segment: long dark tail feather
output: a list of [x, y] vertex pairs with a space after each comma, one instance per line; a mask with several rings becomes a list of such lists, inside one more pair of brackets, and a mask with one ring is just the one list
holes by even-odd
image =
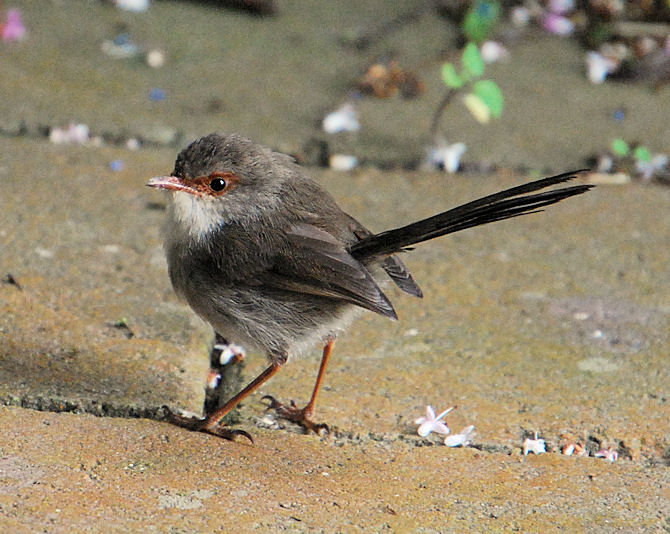
[[582, 170], [569, 172], [520, 185], [476, 200], [436, 215], [405, 226], [369, 236], [351, 246], [350, 251], [353, 256], [360, 259], [391, 254], [402, 250], [412, 245], [444, 235], [477, 226], [526, 214], [542, 211], [544, 207], [561, 201], [567, 198], [584, 193], [593, 187], [592, 185], [578, 185], [532, 194], [528, 194], [542, 189], [574, 179]]

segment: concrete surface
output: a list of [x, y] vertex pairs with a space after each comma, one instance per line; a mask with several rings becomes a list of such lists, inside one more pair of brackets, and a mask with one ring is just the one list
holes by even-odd
[[[171, 170], [177, 147], [149, 146], [133, 153], [121, 146], [56, 146], [37, 136], [0, 137], [0, 406], [0, 529], [4, 532], [240, 531], [411, 532], [664, 532], [670, 528], [670, 409], [668, 405], [670, 290], [668, 261], [670, 189], [656, 185], [605, 186], [537, 214], [468, 231], [419, 247], [405, 258], [426, 296], [420, 300], [389, 290], [401, 320], [395, 323], [367, 313], [339, 340], [315, 416], [334, 431], [323, 439], [267, 417], [260, 396], [306, 401], [318, 366], [319, 351], [291, 363], [239, 409], [240, 426], [254, 435], [256, 444], [232, 443], [160, 423], [162, 405], [200, 411], [211, 333], [171, 292], [159, 241], [165, 197], [142, 186], [147, 178]], [[84, 11], [69, 3], [36, 2], [24, 5], [30, 39], [2, 51], [2, 124], [58, 125], [82, 119], [95, 131], [135, 133], [165, 127], [181, 131], [181, 140], [212, 130], [238, 130], [293, 153], [321, 134], [316, 120], [339, 103], [351, 78], [379, 51], [395, 46], [409, 65], [431, 77], [448, 42], [428, 39], [440, 21], [427, 16], [368, 52], [342, 51], [336, 37], [360, 20], [375, 21], [375, 3], [362, 13], [339, 8], [327, 32], [313, 23], [328, 10], [287, 5], [278, 19], [257, 19], [187, 4], [160, 2], [137, 18], [97, 4]], [[669, 88], [652, 93], [644, 86], [589, 86], [580, 72], [581, 52], [571, 43], [538, 36], [539, 41], [521, 44], [511, 62], [494, 70], [512, 109], [499, 123], [482, 129], [457, 111], [449, 125], [469, 142], [473, 159], [562, 170], [579, 167], [592, 147], [605, 147], [614, 135], [640, 139], [656, 150], [668, 152], [668, 110], [660, 106]], [[374, 231], [402, 224], [529, 178], [511, 174], [465, 177], [364, 169], [348, 174], [309, 169], [348, 210]], [[440, 89], [427, 79], [427, 94], [417, 101], [362, 101], [363, 134], [333, 143], [379, 160], [411, 158]], [[116, 62], [99, 54], [99, 42], [119, 20], [128, 22], [135, 37], [170, 47], [168, 66], [156, 72], [134, 62]], [[471, 448], [449, 449], [437, 437], [418, 438], [414, 422], [429, 403], [437, 410], [459, 405], [446, 419], [453, 432], [473, 423], [477, 433]], [[620, 452], [618, 461], [560, 455], [562, 444], [583, 443], [591, 453], [610, 446]], [[523, 439], [536, 432], [547, 441], [548, 454], [522, 456]], [[225, 92], [223, 115], [192, 110], [220, 90]], [[164, 83], [170, 97], [162, 108], [148, 102], [147, 88]], [[266, 364], [261, 354], [248, 354], [243, 374], [248, 381]], [[620, 103], [629, 110], [623, 125], [613, 126], [610, 111]], [[268, 51], [264, 41], [272, 31], [291, 44]], [[544, 63], [549, 49], [566, 72], [560, 76]], [[414, 105], [423, 110], [407, 114], [404, 128], [388, 127]], [[527, 115], [511, 105], [529, 93]], [[538, 73], [551, 79], [540, 93], [527, 88], [542, 82]], [[270, 89], [263, 93], [255, 82], [266, 72]], [[221, 76], [239, 81], [221, 90]], [[421, 32], [431, 48], [417, 49]], [[124, 162], [121, 172], [109, 168], [115, 159]], [[217, 61], [233, 61], [235, 69], [219, 67]], [[567, 99], [557, 106], [550, 92]]]

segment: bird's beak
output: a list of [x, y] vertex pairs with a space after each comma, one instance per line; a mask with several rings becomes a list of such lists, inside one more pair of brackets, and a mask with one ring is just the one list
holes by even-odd
[[182, 191], [192, 193], [194, 193], [193, 188], [184, 183], [181, 179], [174, 176], [162, 176], [151, 178], [146, 184], [146, 186], [151, 187], [174, 191]]

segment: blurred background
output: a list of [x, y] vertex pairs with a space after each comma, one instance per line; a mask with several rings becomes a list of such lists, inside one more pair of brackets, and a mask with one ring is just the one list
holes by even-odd
[[[23, 136], [59, 143], [112, 144], [139, 151], [162, 145], [177, 148], [210, 131], [239, 132], [276, 149], [293, 154], [304, 164], [350, 169], [359, 165], [408, 169], [432, 167], [476, 173], [508, 168], [521, 171], [556, 172], [587, 166], [612, 174], [623, 171], [612, 180], [667, 179], [667, 155], [670, 151], [670, 3], [666, 0], [615, 0], [477, 1], [449, 0], [319, 2], [267, 0], [193, 2], [133, 0], [35, 0], [27, 2], [4, 0], [0, 5], [2, 25], [0, 135]], [[485, 80], [494, 84], [495, 91], [492, 116], [477, 116]], [[481, 54], [468, 62], [463, 53], [470, 42]], [[112, 164], [118, 169], [133, 158], [129, 155]]]

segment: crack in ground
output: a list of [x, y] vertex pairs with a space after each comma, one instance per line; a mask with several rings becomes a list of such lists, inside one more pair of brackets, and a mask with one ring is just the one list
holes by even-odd
[[[86, 414], [102, 417], [113, 417], [129, 419], [144, 419], [165, 422], [170, 411], [167, 406], [155, 407], [145, 407], [124, 405], [120, 406], [94, 400], [79, 400], [38, 397], [21, 397], [13, 395], [0, 396], [0, 405], [17, 407], [44, 412], [61, 413]], [[362, 433], [331, 427], [328, 434], [320, 437], [320, 441], [339, 447], [347, 445], [356, 446], [373, 443], [382, 445], [403, 444], [410, 448], [443, 447], [442, 443], [423, 438], [413, 433], [378, 433], [372, 432]], [[619, 439], [608, 440], [619, 444], [618, 450], [621, 457], [647, 467], [670, 466], [670, 447], [662, 454], [642, 453], [637, 461], [633, 459], [623, 441]], [[465, 447], [489, 454], [500, 454], [511, 456], [521, 451], [521, 446], [512, 446], [496, 443], [473, 442]], [[269, 425], [254, 417], [245, 417], [244, 422], [262, 429], [301, 434], [305, 433], [301, 427], [280, 422]], [[545, 454], [561, 454], [557, 439], [546, 438], [549, 448]], [[587, 458], [602, 461], [591, 453]], [[586, 441], [597, 439], [589, 436]]]

